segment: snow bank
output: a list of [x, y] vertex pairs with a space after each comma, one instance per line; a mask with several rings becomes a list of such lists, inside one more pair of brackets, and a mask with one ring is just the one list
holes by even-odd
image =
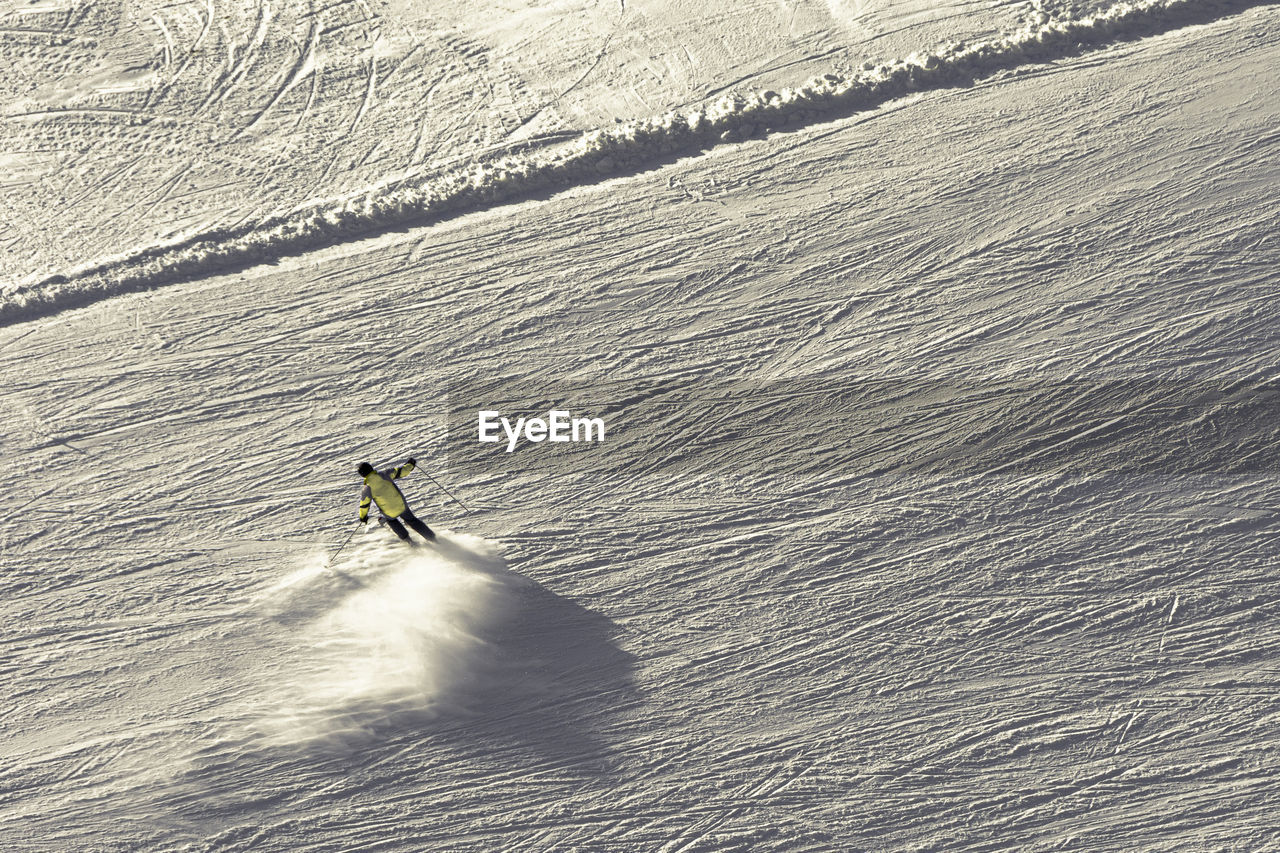
[[516, 578], [482, 540], [451, 534], [436, 547], [409, 548], [398, 542], [356, 545], [353, 555], [328, 569], [322, 556], [269, 591], [260, 602], [262, 612], [285, 627], [289, 644], [295, 646], [284, 672], [275, 675], [264, 699], [270, 709], [256, 727], [269, 744], [348, 744], [409, 714], [418, 716], [465, 711], [467, 694], [488, 679], [500, 660], [485, 635], [505, 622], [514, 606]]
[[453, 172], [375, 187], [352, 197], [325, 201], [255, 224], [211, 230], [171, 244], [112, 259], [31, 285], [8, 288], [0, 297], [0, 322], [15, 322], [83, 304], [110, 295], [147, 289], [216, 272], [239, 269], [390, 227], [419, 224], [644, 167], [673, 156], [739, 140], [786, 126], [794, 126], [874, 107], [911, 92], [960, 85], [1001, 70], [1068, 56], [1086, 49], [1210, 20], [1264, 0], [1142, 0], [1119, 3], [1100, 13], [1073, 19], [1052, 19], [1042, 12], [1039, 21], [1003, 38], [974, 45], [951, 45], [932, 53], [918, 53], [889, 65], [867, 66], [855, 76], [825, 75], [793, 89], [728, 95], [703, 108], [597, 129], [565, 144], [479, 162]]

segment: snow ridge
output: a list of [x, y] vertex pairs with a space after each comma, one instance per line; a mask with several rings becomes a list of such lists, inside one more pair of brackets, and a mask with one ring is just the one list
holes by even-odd
[[917, 53], [888, 65], [867, 65], [854, 76], [826, 74], [796, 88], [727, 95], [704, 107], [594, 130], [564, 144], [478, 162], [452, 172], [376, 186], [349, 197], [325, 200], [258, 223], [210, 230], [177, 241], [109, 259], [32, 285], [10, 286], [0, 296], [0, 325], [35, 318], [116, 294], [138, 291], [201, 276], [244, 268], [396, 226], [417, 225], [650, 166], [670, 158], [788, 126], [794, 127], [872, 108], [912, 92], [962, 85], [999, 71], [1060, 58], [1125, 39], [1143, 37], [1216, 18], [1275, 0], [1143, 0], [1119, 3], [1095, 15], [1054, 19], [1042, 12], [1040, 20], [1002, 38], [973, 45], [951, 44], [932, 53]]

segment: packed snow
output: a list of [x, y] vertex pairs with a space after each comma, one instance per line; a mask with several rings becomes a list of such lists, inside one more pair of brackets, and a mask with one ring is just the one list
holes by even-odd
[[[1272, 2], [788, 3], [434, 4], [430, 14], [402, 3], [106, 5], [42, 2], [0, 6], [5, 75], [3, 295], [0, 474], [11, 508], [0, 537], [5, 693], [0, 774], [0, 848], [19, 851], [828, 850], [1260, 850], [1278, 846], [1276, 521], [1280, 518], [1275, 211], [1280, 201], [1280, 12]], [[418, 458], [401, 488], [440, 539], [406, 546], [379, 524], [357, 525], [358, 463], [392, 464]], [[550, 421], [559, 410], [606, 424], [603, 441], [479, 441], [484, 412]]]
[[[208, 272], [266, 262], [371, 231], [433, 220], [448, 214], [500, 203], [625, 170], [633, 170], [723, 141], [737, 141], [798, 122], [807, 123], [870, 108], [917, 90], [972, 84], [976, 78], [1009, 68], [1061, 58], [1094, 46], [1211, 19], [1228, 9], [1255, 1], [1141, 0], [1077, 18], [1055, 18], [1040, 10], [1033, 23], [1010, 35], [971, 46], [952, 44], [937, 53], [919, 52], [885, 65], [867, 61], [860, 72], [849, 77], [829, 73], [797, 87], [725, 95], [704, 107], [594, 130], [567, 144], [536, 148], [522, 155], [491, 158], [416, 180], [403, 175], [346, 199], [326, 200], [282, 215], [200, 232], [166, 245], [156, 246], [43, 279], [30, 286], [13, 286], [0, 297], [0, 319], [27, 318], [108, 295], [144, 289]], [[286, 90], [297, 81], [297, 71]]]

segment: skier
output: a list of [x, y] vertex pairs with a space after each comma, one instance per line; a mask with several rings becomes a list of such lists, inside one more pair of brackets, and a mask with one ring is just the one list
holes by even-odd
[[402, 541], [411, 541], [402, 521], [428, 541], [434, 541], [436, 537], [427, 525], [414, 516], [400, 490], [393, 481], [406, 475], [416, 466], [416, 460], [410, 457], [404, 465], [378, 472], [367, 461], [358, 465], [358, 472], [364, 482], [359, 509], [359, 519], [362, 524], [367, 523], [370, 504], [375, 501], [383, 516], [382, 520]]

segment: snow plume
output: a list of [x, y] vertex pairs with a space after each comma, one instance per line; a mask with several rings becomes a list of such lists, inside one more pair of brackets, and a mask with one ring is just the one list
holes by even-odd
[[504, 623], [515, 604], [515, 586], [519, 581], [481, 539], [452, 535], [436, 544], [412, 549], [399, 542], [355, 543], [351, 556], [325, 568], [323, 556], [274, 587], [261, 602], [262, 613], [285, 628], [284, 643], [292, 648], [281, 671], [271, 674], [264, 698], [273, 706], [256, 727], [268, 744], [350, 744], [408, 717], [424, 719], [436, 714], [464, 712], [468, 694], [489, 678], [498, 660], [485, 634]]
[[890, 64], [868, 65], [852, 76], [828, 74], [793, 89], [728, 95], [703, 108], [619, 124], [585, 134], [569, 143], [478, 162], [459, 170], [375, 187], [351, 197], [324, 201], [254, 224], [216, 229], [28, 285], [7, 288], [0, 296], [0, 323], [32, 318], [115, 294], [141, 290], [217, 272], [244, 268], [390, 227], [419, 224], [644, 167], [678, 154], [694, 152], [786, 126], [795, 126], [877, 106], [911, 92], [960, 85], [1002, 70], [1064, 57], [1126, 38], [1140, 37], [1215, 18], [1272, 0], [1142, 0], [1119, 3], [1095, 15], [1056, 19], [1043, 12], [1037, 21], [1005, 37], [973, 45], [950, 45], [931, 53], [918, 53]]

